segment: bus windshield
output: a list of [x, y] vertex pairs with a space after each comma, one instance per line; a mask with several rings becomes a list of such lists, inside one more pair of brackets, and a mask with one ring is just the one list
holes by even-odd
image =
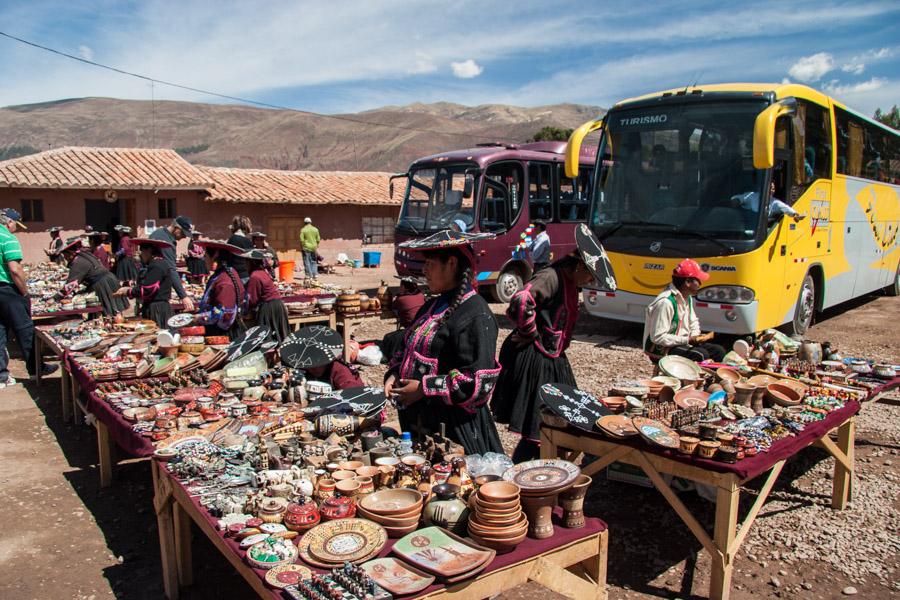
[[592, 204], [591, 222], [598, 235], [603, 236], [607, 233], [622, 235], [648, 231], [652, 234], [687, 233], [712, 239], [753, 240], [761, 224], [760, 205], [766, 173], [753, 167], [753, 130], [755, 118], [767, 104], [761, 99], [757, 101], [691, 102], [613, 111], [608, 115], [598, 157], [599, 171]]
[[456, 221], [462, 221], [468, 231], [475, 222], [474, 190], [479, 171], [475, 164], [465, 163], [463, 164], [446, 164], [438, 166], [411, 169], [408, 178], [409, 182], [398, 222], [398, 227], [414, 233], [447, 229]]

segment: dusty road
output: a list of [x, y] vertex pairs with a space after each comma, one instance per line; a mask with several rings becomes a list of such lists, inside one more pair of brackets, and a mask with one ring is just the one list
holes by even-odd
[[[162, 598], [162, 591], [148, 462], [135, 460], [118, 465], [112, 488], [99, 490], [94, 429], [61, 422], [57, 379], [54, 375], [38, 388], [31, 383], [0, 392], [0, 413], [4, 435], [0, 445], [0, 567], [0, 598]], [[856, 500], [847, 511], [837, 512], [829, 509], [831, 460], [820, 450], [808, 449], [788, 464], [737, 558], [733, 598], [765, 597], [800, 598], [843, 598], [843, 589], [853, 585], [861, 598], [900, 597], [897, 574], [900, 519], [900, 403], [896, 396], [892, 402], [866, 407], [858, 422]], [[609, 586], [610, 598], [676, 598], [705, 597], [708, 583], [708, 557], [657, 491], [596, 478], [588, 499], [588, 513], [605, 519], [610, 525]], [[581, 387], [600, 393], [622, 374], [649, 373], [649, 366], [639, 349], [640, 326], [595, 320], [585, 315], [569, 353]], [[843, 351], [900, 363], [900, 300], [874, 296], [834, 312], [811, 329], [810, 338], [831, 341]], [[183, 593], [190, 599], [252, 598], [250, 589], [202, 535], [194, 534], [195, 586]], [[680, 497], [710, 527], [713, 515], [710, 505], [689, 491]], [[505, 597], [514, 598], [553, 596], [537, 586], [523, 586]], [[360, 340], [383, 335], [389, 328], [376, 322], [360, 331]], [[364, 276], [374, 286], [382, 274], [356, 272], [346, 277], [362, 282]], [[741, 507], [746, 512], [760, 483], [751, 481]], [[380, 380], [381, 368], [370, 368], [364, 375], [372, 382]], [[13, 361], [14, 375], [25, 375], [21, 361]], [[514, 436], [504, 435], [506, 444], [515, 444]]]

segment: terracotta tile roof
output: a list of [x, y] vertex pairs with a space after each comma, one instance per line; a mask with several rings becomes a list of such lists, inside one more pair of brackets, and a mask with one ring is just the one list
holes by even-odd
[[91, 189], [205, 189], [212, 186], [209, 176], [185, 160], [172, 149], [73, 147], [63, 147], [35, 154], [0, 162], [0, 187]]
[[215, 201], [267, 203], [400, 205], [402, 193], [391, 199], [388, 190], [391, 173], [377, 172], [301, 171], [289, 171], [209, 167], [199, 167], [215, 184], [206, 200]]

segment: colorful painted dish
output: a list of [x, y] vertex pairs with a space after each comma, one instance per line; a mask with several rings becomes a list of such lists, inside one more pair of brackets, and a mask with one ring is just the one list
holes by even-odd
[[710, 395], [709, 393], [699, 390], [691, 388], [685, 388], [675, 393], [674, 398], [675, 405], [680, 409], [701, 408], [706, 408]]
[[610, 415], [602, 417], [596, 423], [598, 428], [605, 433], [616, 438], [624, 438], [638, 435], [638, 431], [634, 426], [631, 418], [625, 415], [619, 414], [617, 415]]
[[319, 524], [304, 534], [304, 543], [308, 537], [309, 553], [318, 560], [337, 564], [357, 561], [366, 557], [374, 551], [380, 551], [387, 541], [388, 537], [383, 527], [371, 521], [363, 519], [340, 519]]
[[369, 561], [361, 565], [366, 574], [385, 590], [397, 596], [414, 594], [426, 588], [434, 582], [435, 577], [400, 560], [392, 557], [386, 557]]
[[246, 549], [265, 540], [270, 536], [266, 533], [259, 533], [248, 536], [244, 538], [240, 541], [240, 547]]
[[689, 380], [695, 380], [700, 378], [702, 372], [699, 366], [694, 362], [686, 358], [675, 355], [667, 355], [660, 359], [658, 364], [662, 374], [677, 378], [682, 381]]
[[313, 574], [311, 570], [303, 565], [295, 564], [287, 564], [274, 567], [267, 571], [265, 578], [266, 583], [271, 586], [278, 589], [283, 589], [289, 586], [294, 585], [303, 580], [311, 578]]
[[680, 439], [676, 432], [659, 421], [643, 417], [632, 417], [632, 423], [640, 435], [646, 440], [650, 442], [666, 448], [678, 449], [680, 445]]
[[226, 361], [230, 362], [248, 354], [261, 346], [271, 334], [269, 328], [264, 326], [254, 326], [249, 329], [242, 335], [231, 343], [228, 347]]
[[[331, 569], [341, 565], [342, 563], [327, 562], [319, 560], [309, 552], [310, 541], [304, 535], [300, 540], [297, 547], [300, 558], [309, 565], [323, 569]], [[350, 561], [354, 564], [360, 564], [373, 558], [382, 550], [377, 548], [368, 555], [356, 561]]]
[[281, 359], [284, 364], [292, 368], [309, 368], [326, 365], [340, 356], [343, 350], [343, 339], [338, 332], [328, 327], [317, 325], [304, 327], [288, 336], [281, 345], [279, 350]]
[[461, 538], [440, 527], [432, 526], [415, 531], [398, 540], [393, 547], [393, 552], [407, 562], [423, 570], [441, 577], [448, 578], [463, 574], [467, 574], [483, 566], [495, 556], [495, 552], [482, 547]]
[[318, 397], [310, 402], [304, 412], [316, 414], [351, 414], [364, 417], [373, 416], [382, 410], [386, 402], [386, 397], [382, 387], [364, 386], [366, 387], [357, 387], [334, 391]]
[[95, 346], [101, 342], [101, 338], [98, 336], [93, 336], [75, 342], [69, 346], [69, 351], [80, 351], [85, 350], [91, 348]]
[[524, 495], [548, 493], [553, 490], [566, 488], [574, 483], [581, 471], [579, 467], [568, 461], [557, 459], [538, 459], [517, 464], [506, 470], [503, 474], [503, 479], [517, 484]]
[[171, 317], [167, 320], [167, 324], [169, 328], [177, 329], [188, 326], [194, 322], [194, 315], [185, 313], [180, 313], [182, 314], [177, 314]]
[[554, 383], [543, 384], [539, 391], [539, 400], [556, 415], [572, 425], [588, 431], [592, 431], [594, 424], [601, 417], [612, 413], [611, 411], [594, 396], [586, 392], [564, 384]]
[[[248, 550], [246, 556], [248, 563], [257, 568], [264, 569], [270, 569], [275, 567], [294, 563], [298, 556], [297, 547], [289, 540], [264, 534], [268, 537], [252, 545]], [[241, 541], [242, 546], [246, 540], [257, 537], [253, 535]]]
[[621, 396], [625, 397], [630, 396], [634, 396], [640, 398], [646, 397], [650, 392], [650, 387], [640, 381], [620, 381], [613, 384], [610, 388], [609, 396]]

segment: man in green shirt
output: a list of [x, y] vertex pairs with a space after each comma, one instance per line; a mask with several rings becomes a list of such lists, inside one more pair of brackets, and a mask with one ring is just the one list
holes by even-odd
[[[34, 375], [34, 326], [31, 316], [30, 298], [28, 296], [25, 273], [21, 264], [23, 256], [20, 243], [13, 234], [18, 227], [26, 228], [21, 222], [21, 215], [14, 209], [8, 208], [0, 210], [0, 389], [17, 383], [8, 371], [9, 355], [7, 349], [7, 331], [15, 331], [29, 375]], [[46, 365], [42, 374], [49, 374], [57, 369], [59, 365]]]
[[300, 233], [301, 248], [306, 276], [308, 278], [317, 279], [317, 251], [320, 241], [320, 234], [318, 229], [312, 225], [312, 221], [309, 216], [304, 219], [305, 224]]

